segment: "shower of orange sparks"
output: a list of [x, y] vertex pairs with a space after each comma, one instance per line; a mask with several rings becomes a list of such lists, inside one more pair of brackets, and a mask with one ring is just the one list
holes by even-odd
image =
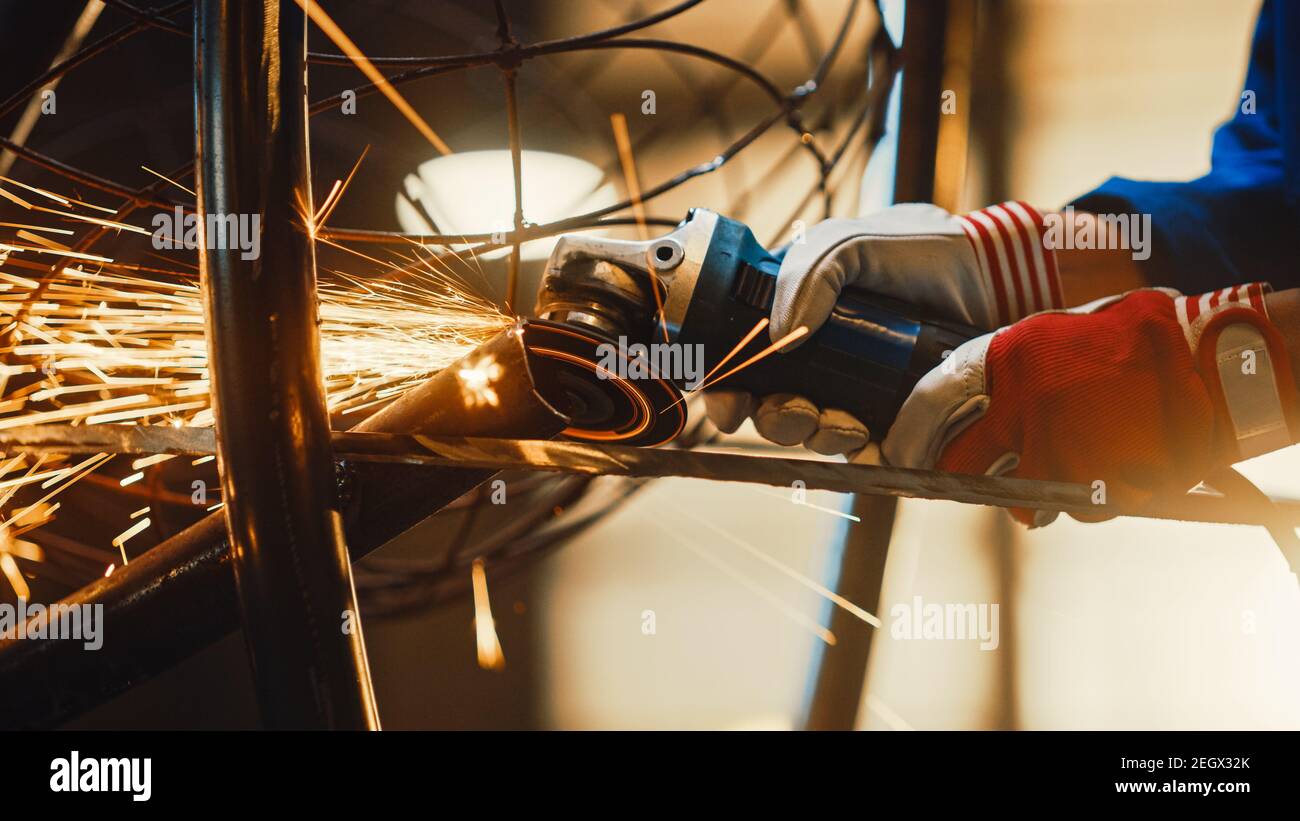
[[758, 560], [809, 589], [868, 624], [876, 628], [882, 628], [882, 622], [878, 617], [822, 584], [714, 524], [706, 519], [684, 510], [677, 511], [705, 528], [742, 549]]
[[378, 70], [355, 44], [338, 26], [319, 5], [309, 0], [295, 0], [315, 24], [356, 64], [358, 68], [425, 137], [444, 156], [452, 153], [450, 148], [417, 113]]
[[120, 550], [124, 566], [130, 563], [126, 553], [125, 546], [126, 542], [136, 535], [150, 526], [151, 522], [150, 518], [146, 517], [139, 520], [132, 525], [125, 531], [113, 539], [112, 544]]
[[[680, 397], [671, 405], [664, 409], [661, 413], [670, 409], [687, 398], [714, 385], [735, 373], [750, 366], [789, 345], [809, 332], [807, 326], [800, 326], [784, 337], [710, 382], [707, 375], [700, 385]], [[741, 340], [708, 374], [715, 372], [767, 326], [769, 320], [762, 318]]]
[[[40, 188], [32, 186], [6, 176], [0, 176], [0, 180], [19, 187], [32, 193], [36, 193], [65, 206], [69, 206], [71, 201], [67, 198]], [[23, 205], [21, 201], [19, 204], [24, 207], [30, 209], [30, 204]]]
[[758, 492], [771, 497], [785, 500], [797, 505], [825, 513], [857, 523], [861, 523], [861, 518], [855, 514], [847, 513], [820, 505], [805, 501], [799, 501], [784, 493], [765, 491], [760, 488]]
[[169, 183], [179, 189], [193, 196], [197, 196], [196, 192], [184, 186], [172, 179], [142, 164], [141, 168], [147, 172]]
[[626, 117], [621, 113], [613, 113], [610, 119], [634, 216], [639, 230], [640, 239], [644, 241], [649, 238], [641, 195], [639, 177], [635, 165]]
[[659, 518], [647, 516], [645, 518], [662, 531], [675, 539], [677, 543], [684, 547], [736, 582], [749, 590], [829, 646], [835, 646], [838, 640], [833, 632], [781, 599], [772, 592], [715, 555], [705, 550], [680, 533], [669, 527]]
[[20, 569], [8, 551], [0, 552], [0, 571], [10, 583], [19, 599], [30, 599], [30, 590], [24, 578]]
[[[106, 257], [73, 252], [66, 246], [30, 231], [71, 235], [70, 230], [13, 222], [3, 224], [28, 244], [0, 242], [0, 330], [6, 333], [0, 351], [8, 361], [0, 366], [0, 386], [13, 375], [32, 374], [42, 378], [11, 391], [0, 387], [0, 427], [47, 422], [211, 425], [201, 295], [191, 276], [175, 270], [123, 264]], [[322, 355], [330, 411], [343, 414], [388, 401], [509, 324], [491, 304], [470, 292], [442, 258], [427, 259], [399, 254], [410, 276], [403, 281], [365, 280], [337, 271], [338, 280], [321, 282]], [[16, 537], [51, 521], [59, 505], [49, 500], [112, 458], [100, 453], [75, 466], [60, 467], [61, 460], [39, 463], [17, 477], [8, 474], [28, 466], [21, 456], [0, 465], [0, 516], [15, 491], [38, 483], [50, 493], [0, 522], [0, 574], [16, 591], [27, 591], [22, 572], [14, 560], [43, 561], [40, 548]], [[150, 232], [135, 226], [62, 209], [82, 207], [111, 211], [12, 180], [12, 184], [63, 207], [45, 208], [13, 195], [7, 196], [23, 208], [144, 235]], [[36, 264], [20, 259], [20, 254], [52, 254], [100, 263], [97, 270]], [[338, 183], [315, 216], [322, 223], [337, 205], [364, 157], [364, 151], [345, 181]], [[148, 520], [132, 516], [132, 525], [112, 541], [126, 564], [125, 542], [145, 530]], [[122, 483], [131, 484], [160, 459], [145, 456]], [[23, 268], [41, 272], [39, 279], [19, 276], [12, 271]], [[151, 278], [123, 273], [147, 271], [167, 278]], [[391, 262], [365, 257], [379, 265], [396, 268]]]
[[[29, 246], [0, 242], [0, 262], [43, 272], [42, 282], [0, 273], [0, 286], [18, 307], [7, 329], [12, 344], [0, 353], [38, 357], [45, 364], [0, 366], [0, 386], [13, 374], [44, 372], [47, 378], [0, 397], [0, 427], [63, 420], [90, 424], [116, 422], [148, 424], [160, 418], [172, 424], [210, 424], [200, 313], [195, 313], [197, 290], [173, 270], [148, 269], [81, 252], [27, 231], [72, 234], [70, 230], [7, 222]], [[331, 410], [344, 414], [385, 402], [506, 325], [503, 315], [461, 286], [443, 258], [399, 255], [406, 264], [400, 267], [330, 241], [337, 248], [418, 278], [399, 283], [365, 282], [338, 271], [345, 287], [322, 285], [322, 348]], [[48, 522], [59, 505], [46, 501], [112, 458], [100, 453], [81, 464], [3, 481], [11, 490], [0, 498], [0, 508], [19, 488], [50, 475], [42, 489], [63, 481], [61, 486], [0, 524], [0, 536], [8, 539]], [[322, 10], [299, 0], [309, 15], [442, 153], [450, 151]], [[38, 206], [0, 186], [0, 195], [25, 209], [148, 236], [146, 228], [65, 210], [80, 206], [113, 215], [117, 212], [7, 178], [1, 181], [54, 202], [60, 209]], [[299, 198], [299, 209], [312, 234], [329, 219], [369, 150], [368, 145], [344, 181], [337, 182], [315, 214]], [[100, 263], [99, 271], [46, 267], [9, 256], [26, 253], [51, 254]], [[181, 277], [182, 285], [103, 273], [108, 266], [117, 271], [147, 271]], [[347, 341], [345, 362], [330, 363], [331, 329]], [[145, 518], [112, 540], [126, 564], [125, 542], [148, 526]], [[7, 552], [0, 568], [17, 590], [24, 580]], [[88, 391], [98, 392], [99, 400], [65, 405], [61, 398]], [[158, 405], [156, 399], [167, 394], [197, 396], [198, 401]], [[143, 170], [193, 195], [192, 190], [144, 165]], [[54, 411], [31, 411], [29, 403], [43, 400], [56, 406]], [[112, 390], [142, 386], [143, 392], [113, 397]], [[32, 544], [24, 558], [39, 561], [40, 549]], [[129, 485], [144, 476], [138, 471], [120, 482]], [[17, 458], [0, 470], [0, 477], [21, 463]], [[134, 470], [156, 463], [150, 460], [137, 460]], [[85, 379], [78, 371], [89, 372], [90, 384], [74, 384]], [[22, 528], [10, 527], [26, 516], [29, 520]], [[445, 276], [433, 268], [433, 263], [447, 270]]]

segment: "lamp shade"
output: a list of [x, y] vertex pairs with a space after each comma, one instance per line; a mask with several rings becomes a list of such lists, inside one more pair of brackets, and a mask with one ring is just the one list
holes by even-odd
[[[451, 235], [488, 233], [513, 230], [514, 188], [511, 154], [506, 149], [458, 153], [434, 158], [420, 165], [416, 173], [406, 175], [403, 194], [396, 195], [396, 209], [399, 222], [405, 232]], [[525, 219], [532, 223], [546, 223], [613, 204], [617, 195], [612, 183], [602, 183], [604, 175], [593, 163], [558, 153], [526, 150], [521, 155], [522, 199]], [[525, 243], [520, 252], [524, 259], [544, 259], [555, 240], [547, 239]], [[506, 251], [498, 251], [484, 256], [503, 255]]]

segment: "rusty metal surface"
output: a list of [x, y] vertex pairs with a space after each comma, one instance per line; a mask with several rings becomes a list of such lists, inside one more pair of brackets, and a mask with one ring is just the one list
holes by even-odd
[[128, 454], [134, 453], [203, 454], [215, 454], [215, 432], [212, 428], [153, 426], [104, 425], [98, 426], [35, 425], [14, 427], [0, 434], [0, 447], [12, 448], [16, 451], [62, 453], [100, 451]]

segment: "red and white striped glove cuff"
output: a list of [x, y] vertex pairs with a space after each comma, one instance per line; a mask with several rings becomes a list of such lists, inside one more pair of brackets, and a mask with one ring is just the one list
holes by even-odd
[[1046, 232], [1044, 217], [1036, 208], [1022, 201], [1009, 201], [969, 213], [958, 217], [975, 251], [986, 289], [992, 298], [1000, 326], [1008, 325], [1033, 313], [1065, 307], [1054, 252], [1042, 240]]
[[1272, 290], [1270, 284], [1263, 282], [1255, 282], [1230, 287], [1194, 296], [1179, 296], [1175, 298], [1175, 311], [1190, 348], [1194, 353], [1197, 349], [1199, 337], [1212, 314], [1222, 306], [1235, 305], [1252, 308], [1267, 318], [1265, 295]]

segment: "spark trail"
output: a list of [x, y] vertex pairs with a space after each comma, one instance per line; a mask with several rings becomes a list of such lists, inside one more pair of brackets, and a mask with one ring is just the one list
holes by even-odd
[[[213, 423], [201, 292], [193, 274], [105, 262], [87, 263], [31, 264], [38, 246], [0, 245], [0, 428], [46, 423], [206, 426]], [[320, 285], [321, 353], [329, 411], [340, 417], [386, 402], [453, 362], [506, 326], [509, 319], [448, 272], [433, 268], [431, 261], [417, 255], [401, 280], [368, 280], [342, 273], [324, 274]], [[65, 456], [40, 460], [0, 455], [0, 574], [17, 593], [27, 595], [28, 587], [16, 558], [31, 563], [42, 561], [46, 552], [24, 535], [52, 521], [59, 504], [49, 500], [109, 461], [106, 453], [82, 461]], [[148, 519], [134, 522], [118, 535], [104, 534], [127, 563], [127, 541], [146, 529]], [[41, 500], [23, 504], [23, 491], [40, 484]], [[131, 466], [143, 471], [165, 460], [158, 459]], [[123, 484], [143, 477], [132, 473]]]

